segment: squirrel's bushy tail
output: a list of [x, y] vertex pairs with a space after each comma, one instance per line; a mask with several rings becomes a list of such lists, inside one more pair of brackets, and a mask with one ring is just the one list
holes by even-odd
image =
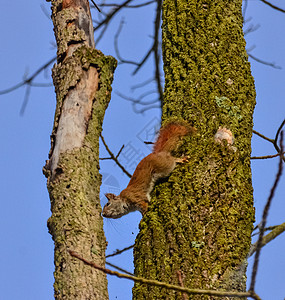
[[188, 135], [192, 135], [196, 132], [195, 128], [189, 125], [183, 124], [176, 122], [171, 122], [165, 126], [160, 129], [159, 135], [157, 140], [154, 145], [153, 149], [153, 153], [162, 152], [162, 151], [169, 152], [174, 151], [178, 147], [178, 143], [181, 138], [182, 137]]

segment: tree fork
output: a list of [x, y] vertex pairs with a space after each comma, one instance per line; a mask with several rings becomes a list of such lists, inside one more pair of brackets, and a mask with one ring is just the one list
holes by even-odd
[[115, 59], [109, 56], [105, 56], [95, 48], [92, 23], [88, 0], [53, 0], [52, 5], [52, 17], [57, 44], [57, 64], [53, 69], [52, 75], [56, 91], [57, 103], [51, 140], [51, 148], [44, 172], [48, 179], [47, 185], [50, 196], [52, 215], [48, 221], [48, 227], [55, 244], [55, 253], [54, 260], [55, 266], [54, 279], [55, 299], [108, 299], [106, 275], [87, 267], [70, 257], [68, 250], [72, 248], [101, 265], [105, 265], [105, 256], [106, 240], [104, 235], [99, 194], [101, 179], [99, 172], [99, 136], [101, 132], [104, 114], [110, 100], [113, 75], [116, 65]]
[[[198, 129], [197, 137], [187, 138], [181, 152], [190, 157], [189, 163], [183, 165], [174, 170], [168, 180], [158, 184], [152, 193], [152, 201], [148, 211], [140, 222], [140, 232], [137, 238], [134, 250], [135, 276], [178, 284], [177, 271], [181, 272], [184, 286], [188, 288], [211, 289], [242, 292], [246, 291], [246, 258], [250, 248], [254, 217], [250, 162], [252, 127], [252, 117], [255, 104], [255, 89], [246, 52], [242, 28], [241, 0], [217, 0], [211, 1], [181, 0], [177, 1], [163, 0], [163, 10], [162, 41], [165, 77], [162, 121], [182, 119], [187, 121]], [[133, 290], [133, 299], [181, 299], [181, 293], [135, 283]], [[216, 299], [212, 296], [191, 296], [191, 299]]]

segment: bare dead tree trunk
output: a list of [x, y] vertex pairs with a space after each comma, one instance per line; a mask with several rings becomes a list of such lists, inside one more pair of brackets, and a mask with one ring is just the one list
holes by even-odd
[[101, 177], [99, 173], [99, 138], [104, 114], [110, 100], [111, 84], [116, 63], [115, 59], [104, 55], [95, 48], [93, 29], [88, 0], [52, 0], [52, 17], [57, 44], [57, 63], [53, 69], [53, 78], [57, 99], [57, 103], [51, 140], [51, 149], [49, 155], [49, 160], [45, 166], [44, 171], [48, 179], [47, 185], [50, 194], [52, 215], [47, 224], [55, 244], [55, 270], [54, 274], [55, 280], [54, 287], [56, 299], [108, 299], [107, 282], [105, 274], [84, 265], [69, 255], [68, 250], [73, 250], [94, 261], [101, 265], [105, 265], [105, 254], [106, 242], [103, 230], [103, 223], [99, 195], [99, 189], [101, 182]]
[[[156, 187], [152, 194], [152, 204], [140, 224], [140, 230], [135, 247], [135, 275], [139, 276], [185, 286], [191, 288], [244, 291], [246, 287], [246, 257], [250, 247], [254, 216], [250, 162], [252, 123], [252, 117], [255, 104], [255, 93], [254, 84], [246, 54], [242, 28], [241, 0], [227, 0], [201, 1], [187, 0], [179, 1], [163, 0], [163, 48], [165, 79], [165, 87], [162, 120], [183, 119], [199, 129], [196, 138], [188, 139], [180, 151], [190, 156], [190, 162], [175, 169], [170, 178]], [[133, 299], [181, 299], [182, 293], [136, 283], [133, 292]], [[191, 299], [213, 299], [213, 296], [192, 296]]]

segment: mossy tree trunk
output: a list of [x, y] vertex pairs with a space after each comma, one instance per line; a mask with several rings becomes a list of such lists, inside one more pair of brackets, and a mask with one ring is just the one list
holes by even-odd
[[[163, 50], [165, 77], [165, 86], [162, 121], [173, 119], [181, 119], [186, 120], [198, 129], [197, 136], [187, 139], [179, 152], [190, 156], [189, 163], [177, 167], [168, 179], [158, 184], [152, 194], [152, 204], [142, 220], [134, 251], [135, 275], [155, 279], [180, 285], [176, 272], [181, 273], [184, 286], [191, 288], [211, 289], [237, 291], [246, 291], [246, 257], [250, 247], [254, 216], [250, 161], [253, 111], [255, 104], [255, 89], [246, 52], [242, 28], [241, 0], [178, 0], [163, 0]], [[181, 293], [146, 285], [136, 284], [133, 290], [134, 299], [181, 299]], [[204, 296], [194, 296], [190, 299], [209, 299], [214, 297]]]
[[105, 254], [106, 242], [103, 230], [103, 223], [99, 195], [99, 189], [101, 182], [101, 177], [99, 173], [99, 138], [104, 114], [110, 100], [111, 84], [116, 63], [112, 57], [105, 56], [95, 48], [93, 29], [88, 0], [52, 0], [52, 17], [58, 49], [57, 54], [57, 63], [53, 69], [53, 78], [57, 99], [53, 131], [51, 137], [51, 150], [44, 171], [48, 179], [47, 183], [50, 196], [52, 215], [47, 223], [55, 245], [55, 270], [54, 275], [55, 279], [54, 288], [56, 299], [76, 300], [81, 299], [108, 299], [107, 282], [105, 274], [87, 266], [78, 260], [70, 256], [68, 250], [72, 250], [87, 258], [101, 265], [105, 265]]

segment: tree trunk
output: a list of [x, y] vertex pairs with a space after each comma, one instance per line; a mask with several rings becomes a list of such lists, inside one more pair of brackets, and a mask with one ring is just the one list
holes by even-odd
[[[236, 291], [246, 291], [246, 257], [250, 247], [254, 215], [250, 162], [253, 109], [255, 105], [255, 89], [245, 48], [242, 27], [241, 0], [219, 0], [207, 1], [185, 0], [181, 1], [163, 0], [163, 50], [165, 77], [165, 88], [162, 121], [173, 119], [184, 119], [199, 130], [194, 138], [187, 138], [178, 155], [185, 154], [190, 156], [189, 163], [177, 167], [168, 179], [156, 186], [152, 194], [152, 203], [140, 224], [140, 232], [137, 238], [134, 253], [135, 275], [194, 288]], [[181, 293], [147, 285], [135, 284], [133, 291], [134, 299], [181, 299]], [[191, 299], [214, 299], [214, 296], [192, 296]], [[177, 272], [182, 274], [182, 281], [178, 279]]]
[[107, 57], [95, 48], [89, 4], [87, 0], [52, 0], [52, 17], [58, 49], [57, 54], [57, 64], [53, 69], [53, 78], [57, 99], [53, 131], [51, 137], [51, 148], [48, 162], [43, 170], [48, 178], [47, 186], [50, 194], [52, 215], [48, 222], [49, 231], [52, 235], [55, 245], [55, 270], [54, 274], [55, 280], [54, 287], [56, 299], [90, 299], [108, 299], [107, 282], [105, 274], [85, 265], [69, 255], [68, 250], [72, 250], [89, 259], [101, 265], [105, 265], [105, 254], [106, 242], [103, 230], [103, 223], [99, 195], [99, 189], [101, 182], [101, 177], [99, 173], [99, 139], [104, 114], [110, 100], [111, 84], [116, 63], [112, 57]]

